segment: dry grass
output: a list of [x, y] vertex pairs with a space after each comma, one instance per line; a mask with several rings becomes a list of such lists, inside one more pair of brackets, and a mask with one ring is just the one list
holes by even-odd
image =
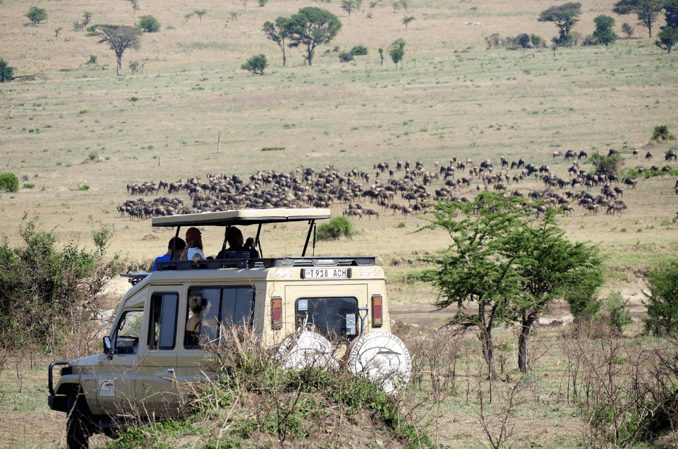
[[[171, 232], [117, 216], [116, 207], [126, 199], [125, 183], [183, 179], [215, 172], [246, 175], [260, 169], [289, 171], [298, 166], [370, 169], [376, 161], [423, 160], [429, 169], [452, 158], [481, 160], [502, 155], [512, 160], [522, 157], [535, 165], [548, 164], [563, 178], [569, 163], [551, 158], [552, 151], [621, 149], [627, 159], [632, 148], [645, 149], [655, 125], [665, 124], [676, 134], [676, 56], [660, 53], [638, 25], [635, 40], [621, 40], [608, 49], [595, 47], [532, 51], [485, 50], [484, 38], [496, 32], [504, 36], [533, 32], [549, 40], [557, 31], [552, 24], [537, 22], [538, 13], [550, 5], [538, 3], [480, 0], [471, 3], [424, 0], [394, 14], [388, 2], [380, 2], [369, 19], [359, 12], [347, 17], [337, 2], [321, 5], [339, 15], [344, 27], [333, 44], [319, 49], [313, 67], [302, 66], [300, 52], [288, 52], [289, 67], [280, 67], [280, 50], [260, 32], [264, 21], [291, 14], [309, 3], [297, 1], [272, 2], [262, 9], [253, 2], [207, 0], [193, 7], [179, 1], [144, 2], [136, 13], [129, 2], [43, 1], [39, 6], [48, 10], [49, 22], [36, 27], [25, 26], [27, 3], [7, 0], [0, 4], [0, 56], [21, 75], [39, 74], [35, 81], [0, 84], [0, 144], [4, 171], [11, 171], [36, 187], [0, 195], [0, 232], [16, 244], [21, 216], [39, 214], [46, 228], [56, 226], [59, 239], [88, 238], [90, 217], [117, 226], [111, 250], [128, 254], [133, 262], [147, 261], [163, 253]], [[599, 244], [608, 261], [608, 289], [642, 290], [642, 270], [677, 251], [675, 176], [640, 181], [637, 189], [624, 195], [630, 210], [621, 217], [575, 215], [559, 222], [573, 240], [590, 240]], [[429, 232], [413, 233], [422, 221], [384, 213], [379, 220], [360, 219], [354, 239], [320, 243], [317, 254], [376, 254], [387, 269], [390, 296], [398, 308], [416, 314], [435, 297], [430, 287], [403, 282], [403, 276], [416, 267], [417, 252], [434, 251], [447, 244], [447, 235]], [[535, 386], [521, 391], [513, 439], [517, 446], [571, 447], [583, 439], [582, 422], [559, 396], [566, 358], [557, 348], [541, 359], [530, 381]], [[2, 370], [0, 427], [9, 437], [10, 446], [58, 445], [63, 426], [44, 403], [44, 368], [30, 372], [32, 400], [20, 396], [9, 364]], [[159, 34], [144, 35], [140, 51], [128, 51], [123, 58], [124, 76], [116, 79], [113, 52], [71, 27], [84, 11], [92, 12], [92, 23], [132, 24], [145, 14], [156, 16], [163, 26]], [[469, 402], [463, 385], [458, 397], [441, 403], [434, 433], [440, 442], [451, 447], [480, 447], [485, 436], [477, 419], [476, 397], [470, 391], [479, 360], [468, 364]], [[263, 232], [264, 255], [299, 254], [306, 229], [280, 226]], [[377, 49], [401, 37], [407, 41], [404, 70], [394, 70], [393, 64], [378, 65]], [[611, 13], [613, 0], [585, 6], [577, 32], [592, 33], [594, 16]], [[239, 68], [247, 56], [266, 53], [271, 65], [265, 77], [252, 77]], [[347, 49], [359, 43], [367, 46], [370, 54], [351, 64], [340, 64], [335, 53], [323, 56], [325, 49]], [[216, 254], [221, 235], [208, 229], [204, 235], [207, 253]], [[23, 439], [16, 422], [48, 423]], [[146, 64], [142, 75], [130, 76], [127, 64], [134, 59]], [[203, 20], [183, 17], [197, 7], [209, 10]], [[543, 332], [552, 347], [557, 347], [559, 330]], [[657, 165], [668, 144], [652, 148]], [[446, 315], [427, 314], [423, 322], [441, 322]], [[93, 54], [106, 69], [84, 64]], [[286, 151], [261, 153], [266, 146], [284, 146]], [[627, 166], [651, 166], [642, 159], [627, 161]], [[520, 190], [543, 188], [535, 182], [519, 185]], [[216, 153], [217, 132], [223, 131], [221, 153]], [[405, 32], [403, 15], [416, 16]], [[632, 17], [617, 17], [617, 28], [625, 21], [633, 23]], [[52, 439], [44, 439], [44, 429], [51, 429]], [[64, 28], [55, 42], [53, 29]], [[415, 262], [390, 266], [392, 260]], [[237, 21], [230, 21], [232, 12], [241, 13]], [[344, 207], [335, 205], [332, 214], [339, 214]]]

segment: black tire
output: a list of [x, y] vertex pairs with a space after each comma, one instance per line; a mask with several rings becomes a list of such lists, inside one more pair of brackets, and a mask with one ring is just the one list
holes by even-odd
[[68, 396], [68, 401], [67, 438], [67, 447], [70, 449], [89, 449], [89, 438], [92, 433], [93, 425], [90, 417], [88, 408], [84, 397], [74, 394]]

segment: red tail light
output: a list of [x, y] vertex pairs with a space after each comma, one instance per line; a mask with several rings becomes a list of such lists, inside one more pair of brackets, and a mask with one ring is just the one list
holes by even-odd
[[382, 306], [382, 295], [372, 295], [372, 327], [380, 327], [383, 325]]
[[278, 297], [273, 297], [272, 300], [271, 317], [272, 315], [272, 330], [278, 330], [282, 329], [282, 298]]

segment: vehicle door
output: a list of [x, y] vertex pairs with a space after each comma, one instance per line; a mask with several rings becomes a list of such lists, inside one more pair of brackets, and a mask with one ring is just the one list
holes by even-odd
[[[235, 325], [241, 325], [251, 330], [255, 291], [251, 286], [192, 286], [188, 292], [188, 297], [198, 296], [204, 298], [202, 310], [197, 312], [188, 309], [190, 304], [186, 304], [186, 318], [180, 325], [180, 333], [183, 333], [183, 344], [178, 353], [177, 362], [177, 379], [181, 382], [193, 382], [197, 380], [204, 380], [207, 370], [209, 351], [205, 351], [204, 347], [216, 344], [224, 339], [232, 337], [231, 327]], [[197, 340], [187, 330], [187, 323], [195, 313], [200, 313], [199, 336]]]
[[177, 329], [179, 306], [179, 292], [177, 288], [155, 287], [151, 293], [150, 301], [147, 303], [145, 344], [141, 345], [138, 352], [138, 365], [136, 369], [136, 399], [142, 416], [170, 417], [176, 416], [181, 402], [176, 376], [177, 336]]
[[111, 416], [123, 416], [135, 413], [136, 408], [135, 399], [135, 379], [138, 361], [138, 349], [143, 339], [144, 310], [140, 307], [123, 311], [117, 323], [111, 340], [113, 351], [101, 363], [97, 368], [96, 378], [97, 382], [97, 388], [96, 397], [100, 408], [102, 412]]

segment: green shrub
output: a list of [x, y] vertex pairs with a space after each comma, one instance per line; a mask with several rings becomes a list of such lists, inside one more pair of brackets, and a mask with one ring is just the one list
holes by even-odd
[[354, 60], [354, 59], [353, 55], [349, 52], [346, 52], [344, 51], [339, 53], [339, 58], [340, 62], [349, 62]]
[[614, 154], [611, 156], [604, 156], [597, 152], [590, 157], [590, 161], [596, 169], [596, 173], [599, 174], [609, 175], [612, 174], [617, 175], [620, 171], [621, 167], [623, 164], [623, 160], [619, 154]]
[[90, 186], [87, 184], [81, 184], [83, 185], [78, 185], [77, 189], [81, 191], [86, 191], [90, 189]]
[[659, 125], [655, 126], [652, 137], [652, 140], [675, 140], [675, 136], [669, 132], [667, 125]]
[[15, 174], [9, 172], [5, 172], [7, 173], [0, 174], [0, 189], [4, 191], [12, 192], [16, 192], [19, 187], [19, 181]]
[[350, 51], [351, 54], [355, 56], [358, 55], [367, 55], [368, 53], [368, 49], [364, 46], [359, 44], [359, 45], [354, 46]]
[[88, 60], [86, 64], [90, 65], [94, 65], [97, 64], [97, 56], [94, 55], [90, 55], [90, 59]]
[[[94, 233], [96, 249], [91, 251], [78, 247], [77, 242], [71, 241], [59, 249], [54, 231], [38, 231], [35, 220], [26, 221], [25, 216], [19, 230], [24, 244], [11, 248], [6, 237], [0, 246], [0, 345], [17, 350], [29, 346], [53, 348], [60, 336], [67, 332], [75, 332], [78, 324], [92, 325], [95, 311], [100, 305], [97, 298], [107, 281], [119, 271], [121, 266], [118, 256], [104, 261], [106, 249], [113, 235], [113, 226], [104, 226]], [[87, 332], [84, 328], [76, 331]]]
[[328, 223], [320, 225], [317, 229], [317, 239], [320, 241], [331, 240], [335, 240], [343, 236], [350, 239], [356, 233], [353, 226], [353, 223], [344, 216], [333, 217]]
[[24, 183], [23, 186], [24, 189], [33, 189], [35, 186], [35, 184], [31, 183]]
[[263, 54], [259, 54], [248, 59], [246, 63], [241, 66], [242, 69], [258, 75], [264, 75], [264, 71], [268, 65], [266, 56]]
[[620, 333], [623, 332], [623, 326], [632, 323], [630, 312], [628, 311], [627, 304], [629, 302], [623, 299], [621, 293], [617, 291], [609, 294], [602, 302], [602, 310], [605, 314], [605, 318], [608, 322], [611, 328]]
[[266, 147], [262, 148], [262, 151], [266, 152], [269, 151], [281, 151], [285, 150], [285, 147]]
[[406, 224], [403, 220], [403, 222], [399, 222], [397, 226], [397, 228], [403, 228], [407, 225]]
[[159, 31], [161, 25], [159, 21], [154, 17], [150, 15], [145, 15], [140, 18], [140, 21], [137, 27], [145, 32], [151, 33]]
[[664, 335], [669, 334], [678, 330], [678, 258], [661, 265], [649, 271], [647, 275], [647, 281], [650, 292], [648, 296], [649, 300], [647, 308], [647, 317], [645, 323], [647, 331], [656, 335]]
[[30, 9], [28, 13], [26, 13], [26, 17], [30, 19], [33, 25], [35, 25], [43, 21], [46, 21], [48, 17], [46, 10], [44, 9], [33, 6]]
[[14, 77], [14, 68], [9, 66], [3, 59], [0, 59], [0, 82], [7, 82], [11, 81]]

